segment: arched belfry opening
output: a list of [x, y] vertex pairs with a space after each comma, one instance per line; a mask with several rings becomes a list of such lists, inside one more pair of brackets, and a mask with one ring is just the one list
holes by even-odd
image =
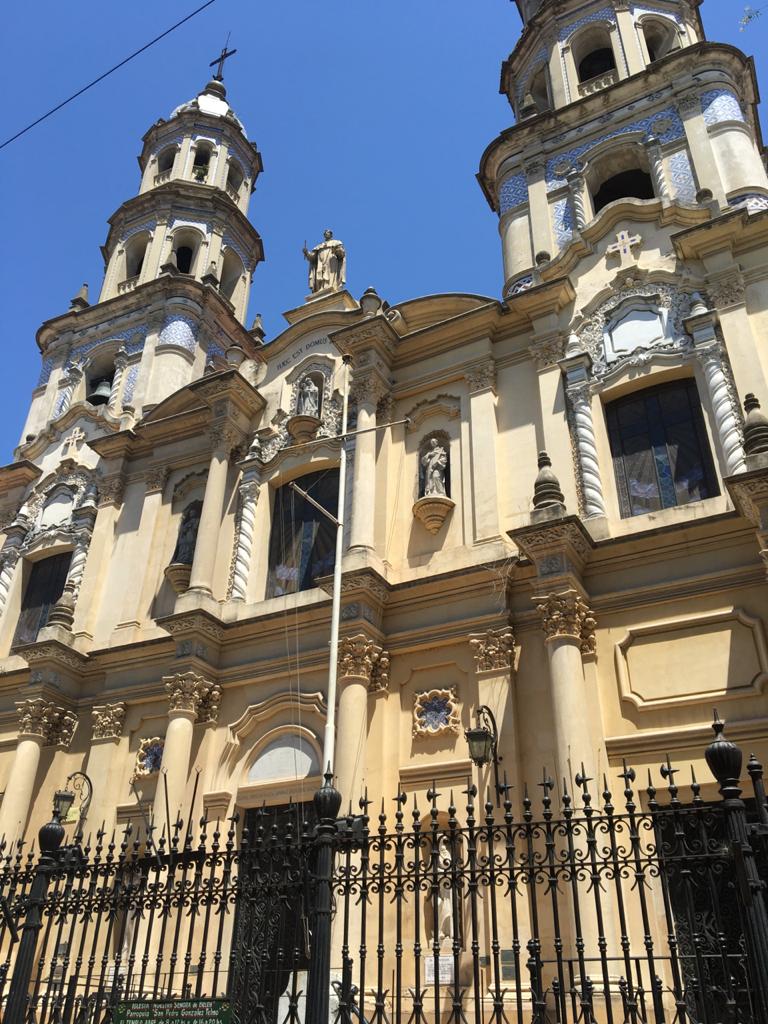
[[585, 83], [616, 70], [616, 63], [609, 29], [604, 25], [594, 25], [579, 33], [573, 42], [572, 49], [578, 77], [580, 83]]
[[655, 198], [655, 191], [645, 151], [641, 146], [630, 143], [611, 150], [590, 163], [586, 176], [595, 215], [611, 203], [623, 199], [649, 200]]
[[607, 179], [594, 194], [593, 199], [595, 214], [612, 202], [625, 198], [632, 198], [642, 200], [654, 199], [655, 195], [652, 180], [649, 173], [639, 168], [618, 173]]
[[680, 48], [676, 27], [673, 23], [665, 19], [648, 19], [643, 22], [642, 29], [650, 62], [654, 62]]

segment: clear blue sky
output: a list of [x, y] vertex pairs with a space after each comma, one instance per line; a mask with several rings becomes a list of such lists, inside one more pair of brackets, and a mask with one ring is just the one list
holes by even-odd
[[[250, 314], [262, 311], [269, 339], [282, 328], [282, 311], [301, 302], [307, 288], [301, 244], [319, 242], [323, 228], [331, 227], [349, 249], [349, 288], [356, 297], [371, 283], [390, 303], [430, 292], [465, 291], [498, 296], [503, 279], [496, 223], [474, 178], [483, 147], [511, 121], [511, 111], [498, 90], [500, 64], [516, 43], [520, 28], [515, 5], [507, 0], [217, 0], [210, 8], [0, 154], [4, 204], [4, 255], [0, 286], [3, 313], [4, 385], [0, 410], [0, 465], [11, 460], [40, 365], [34, 335], [41, 322], [64, 311], [83, 280], [97, 296], [103, 268], [99, 247], [106, 238], [107, 217], [137, 189], [140, 138], [153, 122], [196, 94], [208, 78], [208, 66], [229, 33], [238, 52], [225, 69], [229, 99], [264, 157], [264, 168], [249, 213], [265, 243], [266, 261], [255, 272]], [[127, 4], [91, 0], [27, 2], [5, 8], [1, 132], [3, 139], [198, 6], [199, 0], [133, 0]], [[757, 55], [758, 78], [768, 90], [768, 11], [745, 32], [738, 31], [743, 4], [709, 0], [702, 7], [709, 38], [733, 43]]]

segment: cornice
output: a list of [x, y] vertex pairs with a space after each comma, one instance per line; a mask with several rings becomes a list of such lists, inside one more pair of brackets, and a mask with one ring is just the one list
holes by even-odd
[[24, 488], [37, 479], [42, 475], [42, 470], [27, 459], [23, 459], [0, 468], [0, 493], [6, 493], [16, 488]]
[[729, 250], [734, 256], [755, 249], [764, 248], [768, 243], [768, 210], [751, 214], [744, 208], [737, 208], [726, 212], [703, 224], [690, 227], [673, 235], [671, 239], [678, 257], [685, 260], [703, 259], [711, 255]]

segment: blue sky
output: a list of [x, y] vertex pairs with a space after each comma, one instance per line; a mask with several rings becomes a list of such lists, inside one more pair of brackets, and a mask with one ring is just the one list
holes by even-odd
[[[496, 223], [474, 178], [483, 147], [511, 121], [511, 111], [498, 90], [500, 64], [515, 44], [521, 26], [511, 0], [261, 0], [217, 0], [210, 8], [23, 138], [0, 151], [0, 178], [4, 191], [4, 256], [0, 287], [4, 319], [5, 387], [0, 409], [0, 465], [11, 460], [40, 365], [34, 335], [41, 322], [64, 311], [83, 280], [97, 296], [103, 269], [99, 248], [106, 236], [108, 216], [137, 189], [140, 138], [151, 124], [200, 90], [228, 32], [238, 52], [225, 69], [229, 99], [264, 157], [264, 168], [249, 213], [264, 241], [267, 261], [256, 270], [249, 314], [262, 311], [268, 339], [281, 330], [282, 311], [300, 303], [307, 291], [302, 242], [317, 243], [327, 226], [345, 242], [349, 255], [348, 287], [356, 297], [371, 283], [390, 303], [431, 292], [464, 291], [498, 296], [503, 277]], [[4, 139], [199, 5], [193, 0], [132, 0], [131, 4], [86, 0], [66, 4], [42, 0], [7, 6], [4, 15], [1, 133]], [[702, 9], [709, 38], [732, 43], [756, 55], [758, 78], [767, 89], [768, 14], [740, 33], [741, 4], [709, 0]]]

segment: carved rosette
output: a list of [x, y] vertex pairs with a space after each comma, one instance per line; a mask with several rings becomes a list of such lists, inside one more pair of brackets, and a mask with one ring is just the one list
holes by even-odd
[[63, 708], [55, 703], [41, 698], [35, 698], [16, 703], [19, 716], [19, 738], [34, 737], [42, 740], [44, 746], [56, 746], [68, 750], [77, 722], [76, 716], [71, 710]]
[[460, 718], [458, 694], [455, 687], [442, 689], [434, 689], [417, 693], [414, 701], [412, 733], [415, 738], [433, 737], [444, 734], [460, 734]]
[[469, 640], [475, 660], [475, 667], [477, 672], [508, 672], [514, 665], [515, 636], [512, 627], [506, 627], [498, 630], [491, 629], [484, 633], [470, 635]]
[[215, 684], [193, 672], [187, 672], [164, 678], [163, 680], [169, 701], [169, 714], [193, 714], [199, 723], [216, 722], [221, 700], [221, 688]]
[[352, 637], [342, 637], [339, 642], [338, 671], [340, 678], [357, 678], [365, 680], [371, 692], [383, 692], [388, 688], [389, 678], [389, 655], [362, 633]]
[[563, 638], [571, 639], [579, 643], [583, 653], [594, 653], [594, 633], [596, 621], [586, 602], [574, 591], [564, 593], [552, 594], [534, 599], [541, 618], [542, 629], [548, 642]]
[[124, 701], [111, 704], [96, 706], [92, 709], [92, 740], [118, 740], [122, 734], [126, 708]]

